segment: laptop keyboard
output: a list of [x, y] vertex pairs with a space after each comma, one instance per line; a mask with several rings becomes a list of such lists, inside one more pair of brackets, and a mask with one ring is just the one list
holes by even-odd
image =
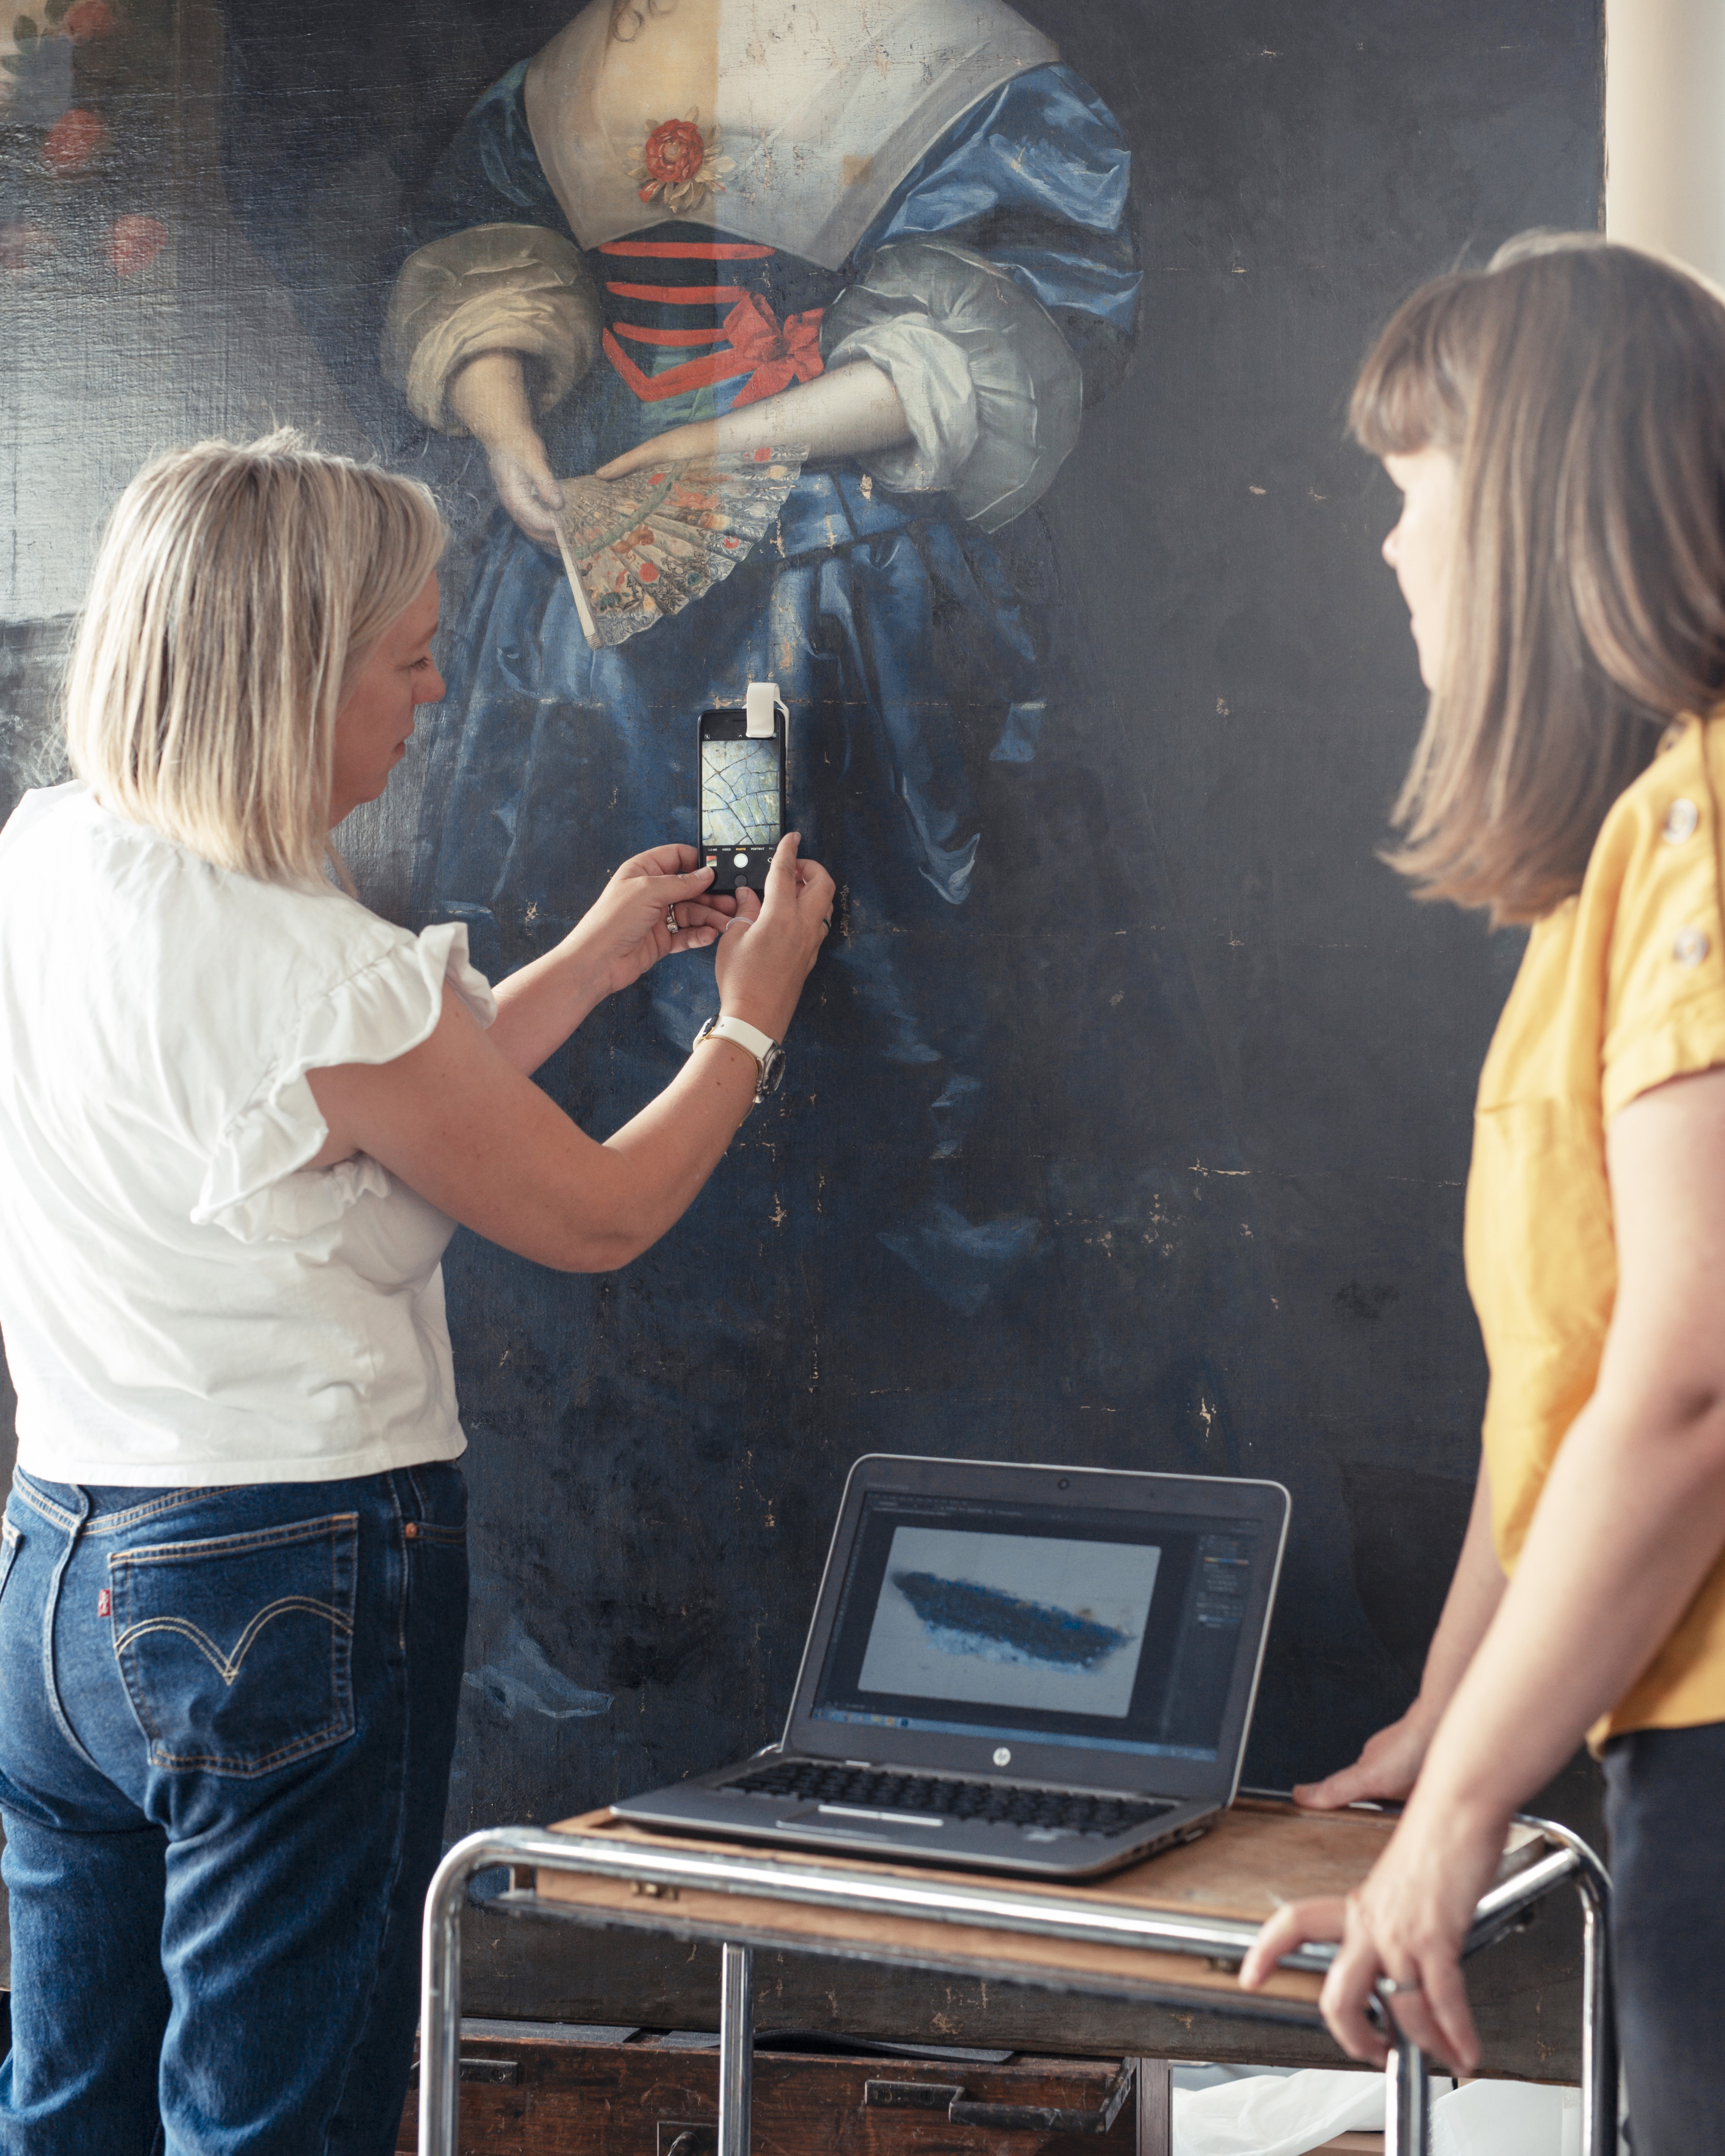
[[1106, 1838], [1153, 1820], [1175, 1809], [1173, 1803], [1132, 1799], [848, 1767], [841, 1763], [790, 1761], [761, 1769], [722, 1785], [727, 1792], [791, 1799], [880, 1814], [934, 1815], [962, 1822], [997, 1824]]

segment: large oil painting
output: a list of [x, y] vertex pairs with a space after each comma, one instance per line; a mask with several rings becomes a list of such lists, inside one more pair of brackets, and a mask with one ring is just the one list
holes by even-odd
[[[1466, 1516], [1483, 1377], [1459, 1265], [1470, 1080], [1517, 954], [1465, 921], [1413, 909], [1373, 852], [1420, 714], [1419, 685], [1377, 549], [1389, 497], [1341, 430], [1348, 379], [1372, 326], [1425, 274], [1528, 223], [1593, 224], [1599, 204], [1598, 8], [1568, 0], [0, 0], [0, 803], [55, 778], [54, 681], [101, 514], [157, 445], [285, 423], [426, 479], [449, 521], [439, 654], [448, 687], [385, 798], [337, 834], [367, 901], [400, 920], [463, 921], [477, 963], [504, 973], [557, 938], [628, 853], [696, 831], [696, 718], [770, 680], [788, 710], [789, 819], [840, 886], [837, 923], [789, 1040], [789, 1074], [676, 1231], [620, 1275], [560, 1276], [458, 1235], [445, 1266], [472, 1495], [476, 1592], [450, 1828], [562, 1816], [765, 1741], [784, 1708], [844, 1471], [866, 1450], [1275, 1475], [1293, 1492], [1293, 1540], [1248, 1779], [1286, 1785], [1404, 1704]], [[604, 1005], [541, 1080], [600, 1136], [666, 1082], [716, 1002], [710, 957], [689, 956]]]

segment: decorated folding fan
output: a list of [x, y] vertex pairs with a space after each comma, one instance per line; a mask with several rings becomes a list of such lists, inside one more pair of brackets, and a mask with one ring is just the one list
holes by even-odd
[[648, 467], [615, 481], [587, 477], [563, 480], [564, 508], [555, 519], [558, 539], [583, 632], [593, 648], [615, 645], [685, 607], [729, 574], [772, 529], [806, 454], [799, 446], [778, 448]]

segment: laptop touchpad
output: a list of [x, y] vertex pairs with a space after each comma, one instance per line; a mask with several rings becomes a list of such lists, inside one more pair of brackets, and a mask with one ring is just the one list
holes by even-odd
[[911, 1831], [939, 1832], [946, 1824], [941, 1817], [924, 1813], [897, 1812], [833, 1804], [809, 1805], [778, 1819], [778, 1825], [804, 1831], [825, 1831], [850, 1834], [872, 1834], [898, 1838]]

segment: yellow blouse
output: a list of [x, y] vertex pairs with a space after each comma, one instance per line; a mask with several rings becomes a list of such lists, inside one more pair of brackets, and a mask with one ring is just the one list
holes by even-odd
[[[1593, 1393], [1616, 1291], [1616, 1257], [1604, 1139], [1608, 1120], [1635, 1097], [1667, 1080], [1725, 1063], [1725, 911], [1722, 911], [1722, 802], [1725, 802], [1725, 716], [1674, 726], [1651, 766], [1615, 803], [1597, 839], [1581, 891], [1536, 925], [1481, 1072], [1466, 1204], [1466, 1254], [1468, 1282], [1491, 1372], [1483, 1430], [1497, 1553], [1507, 1572], [1516, 1563], [1552, 1462], [1571, 1424]], [[1626, 1695], [1591, 1734], [1595, 1743], [1624, 1730], [1725, 1722], [1725, 1556], [1721, 1556], [1678, 1625]]]

